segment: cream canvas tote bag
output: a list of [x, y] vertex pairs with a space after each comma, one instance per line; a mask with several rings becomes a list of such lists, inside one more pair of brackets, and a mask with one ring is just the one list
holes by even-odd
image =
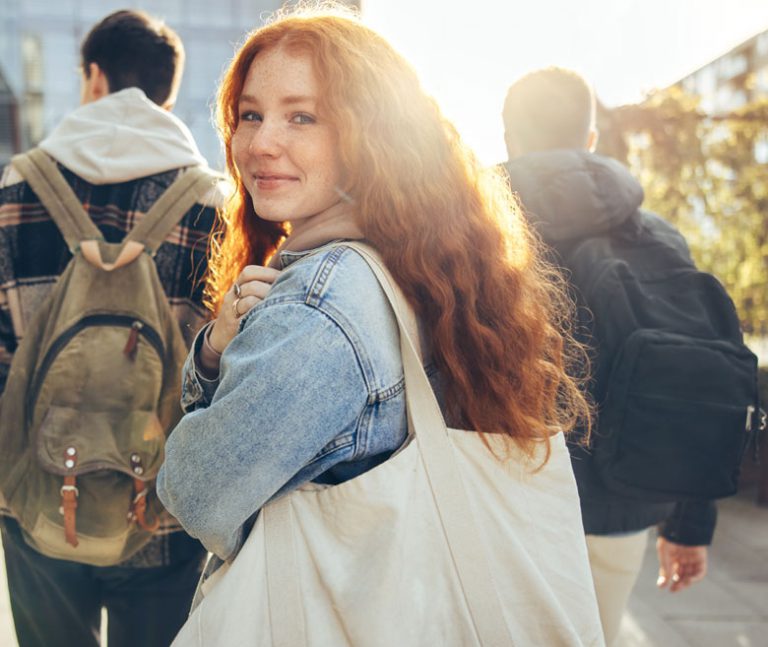
[[264, 506], [253, 529], [234, 561], [222, 567], [203, 585], [204, 596], [173, 643], [174, 647], [405, 647], [597, 646], [604, 645], [588, 562], [575, 482], [562, 433], [551, 437], [551, 458], [543, 469], [534, 471], [539, 462], [517, 454], [502, 463], [493, 456], [476, 433], [447, 428], [416, 349], [413, 314], [377, 254], [366, 245], [346, 243], [367, 260], [389, 298], [400, 326], [410, 438], [401, 450], [383, 464], [349, 481], [331, 487], [308, 484]]

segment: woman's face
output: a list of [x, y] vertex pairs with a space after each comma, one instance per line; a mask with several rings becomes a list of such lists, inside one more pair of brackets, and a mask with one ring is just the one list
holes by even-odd
[[279, 46], [257, 54], [248, 71], [238, 105], [239, 122], [231, 142], [233, 158], [258, 215], [269, 221], [299, 221], [321, 213], [339, 201], [337, 190], [341, 177], [341, 168], [334, 130], [325, 115], [318, 115], [318, 83], [308, 54], [291, 53]]

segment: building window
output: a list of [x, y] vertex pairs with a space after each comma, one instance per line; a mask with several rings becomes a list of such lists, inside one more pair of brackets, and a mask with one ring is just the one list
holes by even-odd
[[756, 50], [758, 55], [761, 56], [768, 55], [768, 30], [758, 36], [756, 42]]
[[768, 163], [768, 135], [764, 135], [755, 142], [754, 149], [754, 156], [756, 161], [761, 164], [765, 164]]
[[726, 56], [720, 60], [720, 74], [722, 79], [730, 79], [746, 72], [748, 68], [748, 62], [746, 54], [742, 52]]
[[[232, 9], [231, 2], [228, 0], [221, 2], [213, 3], [208, 0], [187, 0], [186, 11], [187, 24], [192, 26], [227, 27], [233, 23]], [[260, 7], [262, 3], [257, 3]]]
[[768, 95], [768, 63], [762, 67], [762, 68], [755, 72], [754, 81], [754, 87], [756, 94], [765, 96]]
[[42, 92], [43, 88], [43, 74], [42, 55], [41, 38], [36, 34], [24, 34], [22, 38], [22, 52], [25, 87], [26, 91]]
[[716, 71], [713, 65], [708, 65], [700, 70], [696, 75], [696, 78], [698, 93], [703, 96], [710, 95], [715, 91], [717, 84], [717, 78]]
[[141, 4], [141, 9], [153, 16], [162, 20], [175, 30], [178, 29], [179, 23], [185, 19], [185, 13], [182, 0], [144, 0]]
[[26, 17], [35, 19], [42, 18], [48, 19], [52, 17], [67, 17], [72, 16], [75, 10], [76, 0], [57, 0], [55, 3], [48, 0], [24, 0], [23, 5], [23, 11]]
[[0, 72], [0, 164], [6, 164], [12, 155], [19, 152], [20, 142], [17, 117], [18, 113], [15, 99], [8, 85]]
[[22, 102], [22, 113], [24, 117], [24, 128], [27, 135], [26, 139], [29, 144], [35, 145], [44, 137], [44, 119], [43, 102], [44, 82], [42, 52], [42, 44], [38, 34], [23, 34], [21, 43], [24, 84], [24, 92]]
[[725, 113], [732, 111], [746, 104], [748, 100], [746, 92], [741, 89], [737, 89], [732, 86], [727, 85], [720, 88], [717, 92], [715, 99], [716, 110], [720, 112]]

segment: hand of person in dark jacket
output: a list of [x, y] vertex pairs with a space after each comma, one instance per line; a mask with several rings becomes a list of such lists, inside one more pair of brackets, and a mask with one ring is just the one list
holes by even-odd
[[704, 578], [707, 571], [707, 545], [690, 546], [674, 543], [661, 536], [657, 540], [656, 546], [659, 562], [659, 576], [657, 582], [658, 588], [665, 588], [669, 585], [670, 592], [676, 592], [682, 590]]

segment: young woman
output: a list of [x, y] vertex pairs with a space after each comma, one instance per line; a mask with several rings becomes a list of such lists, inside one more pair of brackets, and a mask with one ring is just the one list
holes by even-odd
[[218, 95], [218, 119], [236, 192], [224, 213], [212, 260], [207, 292], [218, 319], [200, 334], [186, 366], [184, 401], [187, 414], [170, 437], [157, 486], [162, 501], [192, 535], [223, 561], [235, 557], [254, 518], [266, 503], [309, 482], [334, 485], [348, 481], [385, 462], [405, 442], [408, 430], [397, 322], [373, 273], [356, 250], [330, 242], [361, 238], [377, 250], [419, 319], [425, 363], [449, 425], [502, 436], [516, 452], [535, 457], [557, 429], [568, 430], [587, 409], [578, 387], [568, 375], [562, 318], [570, 312], [501, 178], [484, 170], [422, 88], [414, 72], [384, 39], [350, 17], [319, 14], [286, 16], [253, 33], [234, 58]]

